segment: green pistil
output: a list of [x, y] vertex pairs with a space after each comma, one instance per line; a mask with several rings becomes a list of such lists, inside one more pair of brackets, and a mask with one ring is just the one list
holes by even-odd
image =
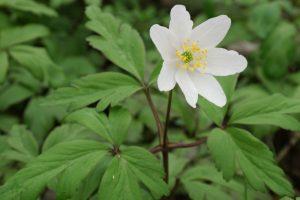
[[188, 51], [184, 51], [181, 55], [184, 59], [183, 61], [184, 63], [188, 63], [192, 61], [193, 60], [193, 56], [192, 52]]

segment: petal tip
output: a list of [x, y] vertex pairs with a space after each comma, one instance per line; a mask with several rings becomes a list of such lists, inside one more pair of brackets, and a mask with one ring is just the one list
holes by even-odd
[[226, 105], [227, 101], [226, 95], [224, 94], [223, 93], [223, 98], [222, 98], [215, 102], [215, 106], [216, 104], [217, 106], [222, 108], [223, 107]]
[[176, 4], [178, 5], [174, 5], [171, 10], [171, 13], [178, 10], [178, 11], [181, 10], [186, 11], [186, 7], [185, 6], [181, 4]]

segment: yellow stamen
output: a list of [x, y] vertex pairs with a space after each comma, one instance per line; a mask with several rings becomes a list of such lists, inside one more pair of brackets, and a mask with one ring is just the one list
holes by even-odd
[[205, 69], [207, 64], [206, 60], [207, 54], [207, 49], [201, 49], [197, 42], [193, 42], [189, 40], [185, 40], [183, 43], [183, 44], [180, 49], [176, 50], [175, 54], [179, 60], [179, 61], [176, 65], [177, 67], [181, 67], [191, 72], [196, 71], [194, 70], [198, 68]]

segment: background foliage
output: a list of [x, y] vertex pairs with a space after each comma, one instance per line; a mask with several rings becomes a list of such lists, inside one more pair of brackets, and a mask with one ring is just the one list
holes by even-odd
[[[97, 0], [0, 0], [0, 180], [3, 185], [0, 189], [0, 199], [35, 199], [39, 196], [44, 199], [100, 199], [157, 199], [164, 195], [174, 199], [289, 199], [300, 194], [300, 164], [299, 160], [300, 148], [298, 141], [300, 137], [300, 36], [300, 2], [296, 0], [283, 1], [251, 0], [154, 1], [136, 0], [101, 1]], [[174, 3], [184, 4], [191, 13], [195, 24], [220, 14], [227, 14], [232, 20], [232, 26], [221, 46], [235, 50], [246, 56], [249, 64], [247, 70], [239, 76], [219, 78], [230, 104], [221, 109], [200, 98], [196, 111], [186, 104], [180, 91], [174, 94], [168, 140], [172, 142], [192, 141], [208, 137], [207, 143], [195, 148], [173, 150], [170, 154], [170, 177], [168, 186], [162, 179], [164, 175], [159, 155], [150, 153], [149, 149], [157, 145], [156, 125], [143, 92], [146, 85], [151, 85], [152, 97], [162, 120], [165, 114], [167, 101], [166, 94], [156, 91], [156, 78], [161, 66], [161, 59], [149, 38], [149, 26], [156, 23], [167, 26], [169, 22], [169, 11]]]

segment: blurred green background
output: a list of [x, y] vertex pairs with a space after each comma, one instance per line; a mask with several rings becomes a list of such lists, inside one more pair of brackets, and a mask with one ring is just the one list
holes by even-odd
[[[119, 70], [98, 52], [90, 47], [85, 38], [91, 34], [85, 27], [86, 18], [84, 12], [87, 5], [94, 4], [99, 5], [105, 12], [110, 12], [115, 16], [128, 23], [138, 30], [144, 40], [147, 51], [147, 64], [146, 73], [149, 77], [155, 67], [162, 61], [149, 37], [149, 29], [154, 23], [168, 26], [170, 9], [176, 4], [184, 4], [191, 13], [195, 26], [209, 18], [222, 14], [228, 15], [232, 20], [232, 26], [221, 46], [237, 51], [247, 57], [248, 63], [248, 69], [240, 75], [237, 90], [234, 99], [243, 98], [254, 99], [268, 94], [281, 93], [289, 97], [300, 98], [300, 0], [280, 0], [276, 1], [260, 0], [187, 0], [182, 1], [162, 0], [114, 0], [109, 1], [89, 0], [0, 0], [0, 127], [0, 154], [8, 147], [7, 138], [12, 127], [16, 124], [24, 124], [30, 130], [40, 146], [50, 132], [64, 118], [66, 111], [65, 107], [48, 108], [40, 105], [47, 94], [54, 89], [68, 84], [73, 80], [84, 75], [107, 70], [114, 71]], [[279, 164], [288, 175], [296, 189], [300, 191], [300, 144], [295, 134], [268, 126], [252, 127], [253, 134], [265, 141], [276, 154], [292, 142], [291, 147]], [[134, 121], [132, 132], [129, 139], [130, 143], [140, 143], [151, 141], [153, 134], [147, 134], [147, 129], [155, 133], [155, 126], [150, 111], [143, 111], [143, 105], [136, 104], [136, 100], [129, 100], [125, 103], [131, 111], [138, 114], [138, 120]], [[23, 166], [24, 160], [13, 162], [9, 160], [0, 163], [0, 169], [1, 182]], [[185, 120], [189, 121], [189, 117], [197, 117], [199, 114], [190, 114], [192, 110], [178, 102], [175, 108], [174, 117], [181, 116]], [[201, 120], [200, 125], [195, 122], [187, 123], [186, 132], [190, 133], [203, 130], [211, 124], [205, 118]], [[39, 149], [34, 154], [39, 155]], [[160, 101], [158, 94], [156, 101]]]

